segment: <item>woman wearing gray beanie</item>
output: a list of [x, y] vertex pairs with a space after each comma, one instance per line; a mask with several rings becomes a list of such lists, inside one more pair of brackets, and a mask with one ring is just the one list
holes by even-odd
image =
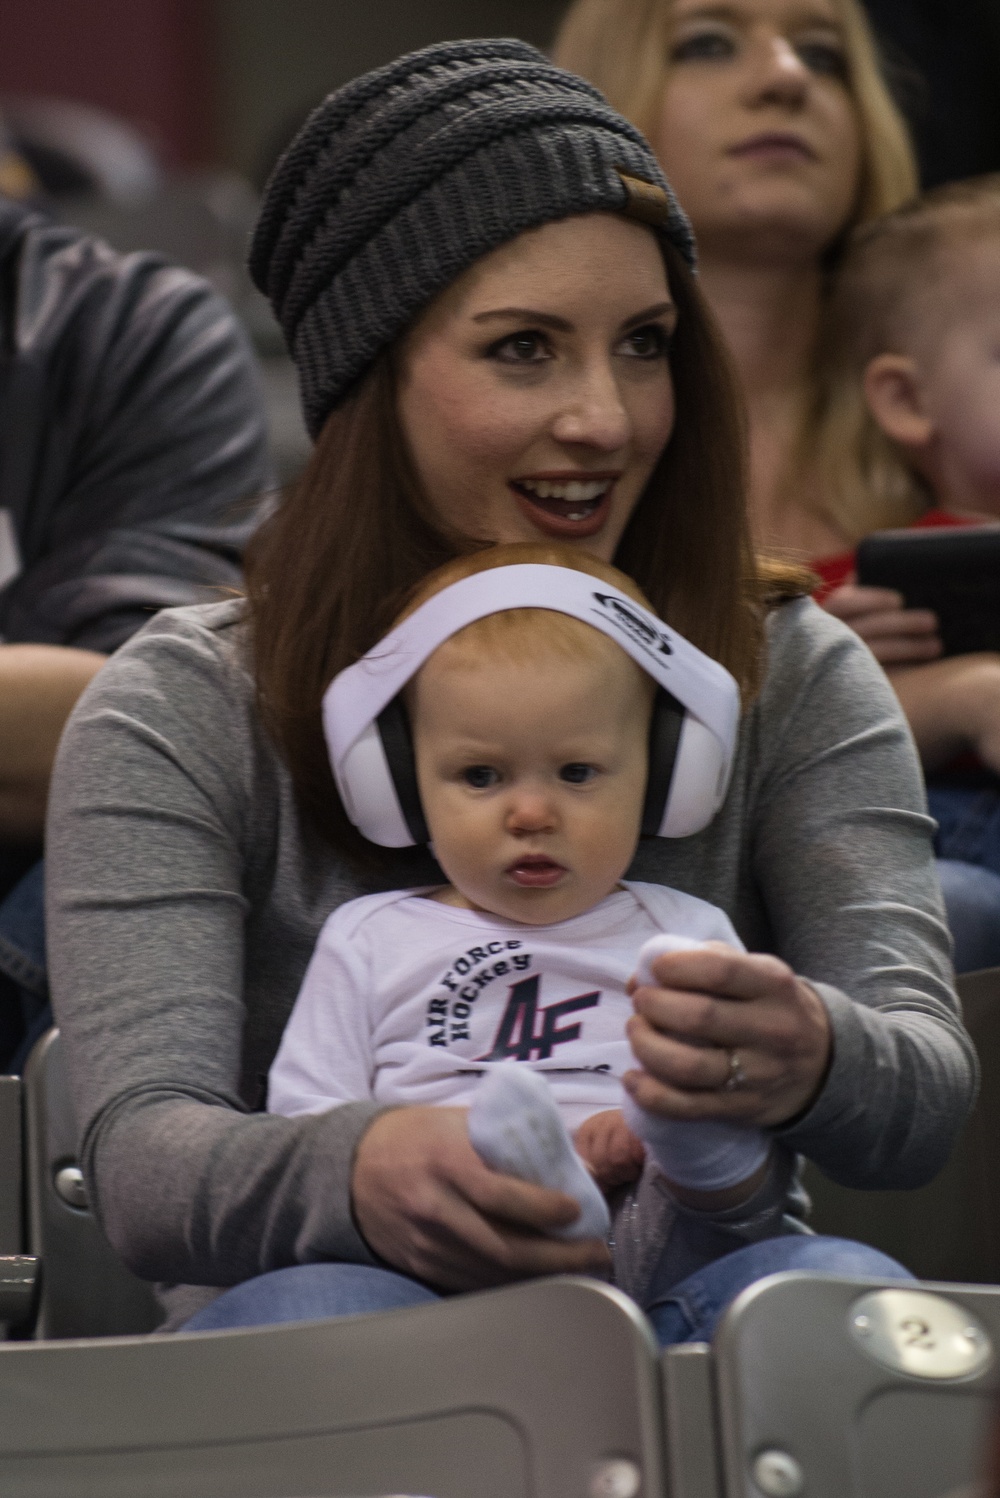
[[357, 80], [321, 104], [278, 166], [266, 194], [250, 262], [286, 333], [316, 449], [311, 463], [256, 540], [245, 599], [163, 613], [101, 672], [73, 715], [56, 768], [49, 833], [51, 974], [74, 1087], [87, 1183], [109, 1238], [140, 1275], [167, 1282], [168, 1326], [232, 1325], [385, 1308], [546, 1272], [607, 1272], [606, 1246], [551, 1236], [574, 1215], [564, 1196], [486, 1169], [454, 1110], [355, 1103], [292, 1120], [263, 1113], [265, 1079], [321, 925], [332, 909], [364, 892], [440, 882], [427, 849], [386, 853], [351, 828], [332, 783], [319, 714], [331, 678], [374, 646], [426, 571], [482, 544], [554, 537], [613, 561], [636, 579], [664, 618], [731, 671], [743, 689], [743, 722], [732, 784], [716, 820], [694, 838], [644, 841], [631, 875], [686, 890], [725, 907], [748, 947], [655, 994], [631, 1038], [647, 1074], [639, 1102], [669, 1117], [735, 1120], [774, 1131], [770, 1164], [751, 1192], [677, 1201], [668, 1243], [682, 1285], [650, 1313], [663, 1341], [703, 1336], [734, 1291], [770, 1269], [797, 1266], [886, 1275], [901, 1271], [868, 1249], [796, 1235], [795, 1155], [806, 1153], [840, 1181], [863, 1186], [919, 1184], [940, 1166], [972, 1100], [975, 1061], [957, 1014], [915, 759], [892, 693], [857, 639], [751, 556], [744, 523], [741, 419], [728, 369], [695, 284], [691, 235], [644, 139], [590, 87], [515, 40], [437, 45]]

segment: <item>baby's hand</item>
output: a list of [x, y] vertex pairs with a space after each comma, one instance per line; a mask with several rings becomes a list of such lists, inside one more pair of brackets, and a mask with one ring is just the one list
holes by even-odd
[[608, 1110], [590, 1116], [578, 1129], [573, 1137], [574, 1148], [590, 1169], [601, 1189], [605, 1191], [638, 1179], [645, 1159], [645, 1147], [628, 1128], [620, 1110]]

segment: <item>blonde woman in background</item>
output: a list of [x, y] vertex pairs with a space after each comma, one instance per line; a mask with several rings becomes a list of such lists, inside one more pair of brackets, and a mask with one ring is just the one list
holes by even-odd
[[882, 80], [868, 23], [853, 0], [738, 0], [576, 0], [564, 20], [554, 47], [554, 60], [596, 83], [616, 107], [647, 133], [694, 226], [698, 241], [700, 281], [720, 322], [742, 379], [749, 417], [752, 522], [758, 547], [808, 560], [841, 551], [856, 538], [856, 517], [837, 513], [822, 490], [814, 459], [825, 415], [817, 406], [816, 355], [830, 270], [845, 237], [853, 227], [897, 207], [917, 191], [916, 168], [905, 125]]
[[[869, 530], [911, 518], [868, 506], [870, 497], [860, 486], [831, 480], [831, 464], [849, 463], [858, 425], [850, 405], [831, 392], [820, 354], [830, 284], [842, 247], [853, 229], [901, 206], [917, 192], [916, 164], [906, 127], [880, 72], [874, 38], [857, 0], [582, 0], [575, 0], [553, 45], [556, 62], [591, 79], [649, 137], [694, 226], [698, 242], [701, 283], [729, 345], [746, 397], [751, 465], [750, 510], [757, 547], [811, 563], [841, 554]], [[933, 613], [904, 609], [897, 594], [858, 586], [851, 577], [826, 595], [823, 605], [862, 636], [886, 669], [933, 660], [941, 651]], [[959, 969], [1000, 962], [1000, 879], [979, 868], [943, 861], [940, 867]]]

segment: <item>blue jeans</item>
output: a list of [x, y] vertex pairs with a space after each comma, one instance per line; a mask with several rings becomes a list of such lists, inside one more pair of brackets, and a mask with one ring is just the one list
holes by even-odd
[[47, 984], [44, 903], [44, 864], [39, 859], [24, 872], [24, 860], [4, 849], [0, 849], [0, 1072], [20, 1072], [30, 1047], [52, 1023]]
[[964, 778], [943, 776], [929, 779], [927, 789], [929, 809], [938, 824], [935, 845], [948, 922], [955, 944], [954, 960], [957, 973], [1000, 965], [1000, 780], [984, 772]]
[[1000, 876], [983, 867], [956, 860], [940, 859], [937, 864], [948, 923], [954, 941], [954, 965], [956, 973], [965, 973], [1000, 966]]
[[[829, 1237], [795, 1234], [754, 1243], [710, 1263], [675, 1286], [670, 1296], [647, 1312], [662, 1346], [678, 1342], [710, 1340], [722, 1312], [741, 1290], [769, 1274], [792, 1268], [847, 1277], [909, 1280], [913, 1277], [894, 1260], [864, 1245]], [[181, 1327], [186, 1332], [253, 1326], [375, 1312], [431, 1303], [440, 1297], [419, 1282], [385, 1269], [349, 1264], [322, 1263], [280, 1269], [249, 1280], [225, 1292]]]
[[965, 783], [957, 779], [929, 779], [927, 786], [929, 811], [939, 825], [934, 843], [938, 858], [957, 861], [989, 870], [995, 876], [1000, 877], [1000, 779], [984, 775], [978, 779]]

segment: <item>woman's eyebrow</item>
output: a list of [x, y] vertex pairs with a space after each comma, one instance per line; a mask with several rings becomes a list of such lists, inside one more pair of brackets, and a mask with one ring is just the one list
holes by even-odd
[[[493, 309], [474, 315], [471, 320], [476, 323], [497, 319], [514, 320], [544, 326], [560, 332], [572, 332], [575, 328], [570, 321], [552, 314], [526, 308], [511, 307], [499, 309]], [[627, 318], [621, 325], [625, 330], [641, 323], [676, 311], [675, 303], [668, 300], [636, 313]]]
[[[681, 25], [693, 20], [714, 20], [736, 22], [747, 19], [739, 7], [724, 4], [710, 4], [675, 13], [675, 25]], [[789, 21], [790, 27], [828, 30], [840, 36], [844, 32], [838, 18], [804, 5]]]
[[569, 332], [573, 331], [572, 323], [555, 315], [525, 308], [509, 307], [486, 311], [473, 316], [472, 322], [479, 323], [493, 319], [516, 319], [524, 322], [546, 326], [556, 331]]
[[667, 299], [631, 316], [623, 322], [622, 327], [627, 330], [641, 324], [669, 314], [676, 314], [677, 310], [676, 304]]

